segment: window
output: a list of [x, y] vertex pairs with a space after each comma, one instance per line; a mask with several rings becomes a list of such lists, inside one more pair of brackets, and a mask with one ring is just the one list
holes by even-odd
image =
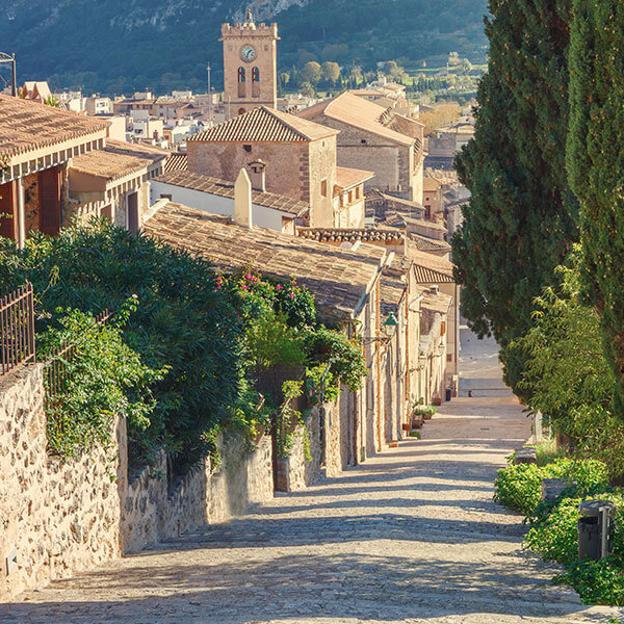
[[327, 197], [328, 190], [328, 186], [327, 179], [325, 179], [321, 181], [321, 193], [322, 197]]
[[365, 145], [367, 144], [367, 140], [365, 139], [361, 139], [361, 144]]
[[252, 97], [256, 98], [260, 98], [260, 71], [258, 67], [254, 67], [252, 70]]
[[355, 195], [356, 199], [360, 200], [360, 188], [358, 185], [355, 190]]
[[247, 153], [251, 153], [252, 149], [252, 145], [244, 145], [243, 148]]
[[348, 202], [350, 205], [353, 201], [353, 192], [351, 191], [349, 191], [348, 196]]
[[245, 68], [241, 67], [238, 70], [238, 97], [242, 98], [246, 97], [246, 72]]
[[447, 362], [453, 362], [453, 354], [451, 353], [449, 354], [447, 354]]

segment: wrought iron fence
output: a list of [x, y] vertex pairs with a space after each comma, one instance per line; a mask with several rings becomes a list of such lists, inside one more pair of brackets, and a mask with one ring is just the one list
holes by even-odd
[[[64, 341], [60, 345], [46, 360], [44, 366], [44, 383], [46, 391], [46, 401], [49, 406], [62, 392], [66, 386], [70, 373], [69, 371], [70, 365], [80, 352], [80, 341]], [[111, 311], [105, 310], [94, 318], [99, 326], [105, 323], [112, 317]]]
[[0, 377], [23, 364], [36, 361], [35, 331], [34, 298], [33, 287], [29, 282], [28, 283], [0, 299]]

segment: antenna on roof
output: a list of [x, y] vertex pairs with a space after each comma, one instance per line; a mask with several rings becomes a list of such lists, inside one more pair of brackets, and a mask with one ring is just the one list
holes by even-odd
[[2, 76], [0, 72], [0, 91], [3, 91], [7, 86], [11, 86], [11, 95], [15, 97], [17, 94], [16, 62], [15, 54], [10, 55], [6, 53], [0, 52], [0, 69], [1, 71], [4, 65], [10, 65], [11, 77], [10, 82]]

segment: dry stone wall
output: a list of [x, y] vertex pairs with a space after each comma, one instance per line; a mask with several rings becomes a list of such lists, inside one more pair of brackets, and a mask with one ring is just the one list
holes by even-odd
[[127, 479], [127, 439], [124, 421], [117, 422], [111, 449], [96, 451], [75, 460], [64, 460], [48, 455], [42, 367], [34, 364], [0, 379], [0, 603], [26, 589], [40, 587], [55, 579], [64, 578], [130, 552], [136, 552], [161, 540], [175, 537], [206, 523], [222, 521], [245, 512], [251, 504], [264, 502], [273, 496], [272, 451], [270, 438], [263, 437], [253, 449], [240, 435], [230, 434], [220, 441], [221, 463], [215, 468], [209, 460], [170, 489], [168, 484], [166, 459], [163, 453], [158, 464], [146, 470], [130, 484]]
[[112, 453], [101, 450], [88, 457], [65, 461], [49, 456], [47, 450], [46, 421], [43, 406], [44, 397], [41, 365], [35, 365], [8, 375], [0, 383], [0, 599], [11, 596], [26, 588], [41, 586], [53, 579], [63, 578], [81, 570], [87, 569], [121, 554], [119, 534], [120, 514], [119, 472], [123, 470], [115, 448]]

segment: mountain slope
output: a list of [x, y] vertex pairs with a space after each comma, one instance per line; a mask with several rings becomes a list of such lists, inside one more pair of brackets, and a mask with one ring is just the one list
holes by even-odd
[[[56, 87], [81, 86], [88, 90], [120, 92], [151, 87], [159, 91], [185, 87], [197, 89], [205, 88], [206, 65], [209, 60], [215, 68], [215, 83], [220, 84], [221, 48], [218, 40], [221, 22], [241, 17], [244, 5], [237, 0], [0, 0], [0, 51], [17, 52], [19, 79], [50, 79]], [[486, 10], [486, 0], [362, 0], [356, 3], [350, 0], [255, 0], [258, 17], [278, 20], [280, 27], [279, 66], [297, 65], [313, 56], [320, 60], [336, 60], [344, 65], [355, 62], [371, 68], [379, 61], [400, 58], [409, 66], [426, 59], [441, 60], [452, 49], [476, 62], [482, 60], [486, 51], [481, 18]]]

